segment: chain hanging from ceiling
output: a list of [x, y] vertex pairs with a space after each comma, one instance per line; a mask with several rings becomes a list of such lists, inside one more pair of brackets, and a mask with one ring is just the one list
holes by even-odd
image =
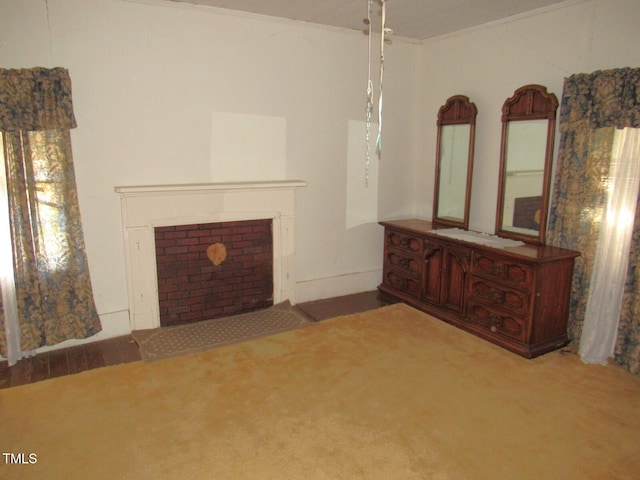
[[378, 129], [376, 141], [376, 152], [379, 160], [381, 158], [382, 150], [382, 117], [383, 95], [384, 59], [384, 47], [387, 40], [386, 36], [394, 34], [392, 30], [386, 26], [386, 4], [387, 0], [367, 0], [367, 18], [363, 20], [367, 27], [365, 32], [368, 36], [368, 71], [367, 92], [366, 115], [366, 140], [365, 163], [365, 185], [368, 186], [371, 155], [371, 132], [374, 101], [372, 74], [372, 23], [371, 18], [372, 6], [375, 1], [381, 8], [380, 14], [381, 18], [380, 39], [379, 74], [378, 109]]

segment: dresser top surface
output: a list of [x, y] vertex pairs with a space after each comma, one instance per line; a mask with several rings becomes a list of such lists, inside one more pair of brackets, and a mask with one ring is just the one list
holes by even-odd
[[[450, 227], [441, 227], [433, 225], [430, 221], [415, 219], [403, 219], [399, 220], [383, 221], [379, 222], [382, 226], [399, 230], [414, 234], [421, 235], [427, 234], [432, 235], [436, 235], [440, 238], [445, 239], [458, 244], [462, 244], [494, 253], [501, 253], [526, 259], [537, 261], [554, 261], [566, 258], [573, 258], [580, 256], [580, 252], [551, 246], [544, 246], [528, 244], [524, 244], [515, 246], [509, 246], [497, 247], [479, 243], [467, 241], [438, 234], [438, 230], [450, 230]], [[472, 234], [483, 235], [476, 232], [469, 232]]]

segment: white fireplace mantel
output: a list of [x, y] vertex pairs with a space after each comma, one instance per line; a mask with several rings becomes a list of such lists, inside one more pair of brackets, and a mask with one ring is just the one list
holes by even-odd
[[295, 305], [295, 189], [308, 185], [305, 181], [295, 180], [276, 181], [159, 185], [115, 186], [115, 191], [120, 195], [124, 240], [130, 320], [132, 330], [160, 327], [154, 231], [154, 227], [262, 219], [272, 219], [273, 233], [273, 264], [274, 304], [288, 299]]

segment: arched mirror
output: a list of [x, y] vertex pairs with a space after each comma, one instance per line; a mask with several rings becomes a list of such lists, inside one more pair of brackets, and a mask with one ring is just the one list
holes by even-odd
[[502, 111], [502, 141], [498, 198], [496, 220], [496, 234], [503, 237], [538, 244], [544, 244], [548, 209], [555, 130], [556, 114], [558, 103], [557, 97], [541, 85], [527, 85], [516, 90], [513, 96], [505, 101]]
[[466, 96], [457, 95], [449, 98], [443, 106], [439, 109], [437, 123], [436, 170], [435, 177], [433, 223], [437, 225], [443, 225], [468, 229], [471, 184], [472, 178], [475, 134], [475, 122], [477, 114], [477, 108]]

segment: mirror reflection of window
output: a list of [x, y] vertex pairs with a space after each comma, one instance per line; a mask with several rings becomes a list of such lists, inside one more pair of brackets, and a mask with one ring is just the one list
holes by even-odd
[[503, 229], [530, 235], [537, 235], [539, 230], [539, 219], [542, 200], [541, 193], [543, 188], [548, 120], [541, 120], [513, 121], [509, 123], [507, 132], [506, 171], [503, 213]]
[[438, 217], [441, 218], [462, 221], [464, 217], [465, 207], [465, 197], [459, 193], [466, 190], [470, 132], [470, 124], [462, 125], [445, 125], [441, 127], [440, 162], [440, 184], [438, 204]]
[[548, 119], [537, 119], [539, 120], [511, 121], [508, 126], [507, 135], [507, 173], [517, 172], [540, 171], [544, 171], [547, 140]]

